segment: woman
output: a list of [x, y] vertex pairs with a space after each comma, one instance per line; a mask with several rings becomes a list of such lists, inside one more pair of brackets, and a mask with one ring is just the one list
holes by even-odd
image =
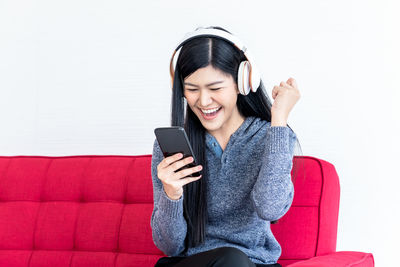
[[[240, 76], [243, 72], [241, 63], [249, 60], [249, 56], [227, 39], [220, 37], [231, 33], [220, 27], [208, 27], [195, 30], [195, 37], [187, 39], [182, 47], [173, 72], [172, 118], [171, 125], [184, 127], [193, 148], [198, 166], [174, 172], [192, 161], [191, 157], [183, 159], [180, 153], [164, 158], [157, 141], [153, 144], [152, 173], [154, 207], [151, 219], [152, 234], [155, 245], [168, 256], [160, 258], [155, 266], [215, 266], [282, 266], [276, 262], [281, 254], [281, 248], [270, 230], [270, 222], [274, 223], [289, 210], [294, 196], [294, 188], [291, 177], [294, 144], [297, 139], [296, 134], [287, 125], [288, 114], [300, 97], [296, 82], [293, 77], [273, 88], [272, 92], [273, 104], [268, 100], [263, 83], [254, 73], [247, 88], [246, 79]], [[213, 31], [215, 35], [200, 35], [201, 31]], [[202, 175], [195, 177], [187, 176], [200, 171]], [[254, 61], [247, 65], [256, 70]]]

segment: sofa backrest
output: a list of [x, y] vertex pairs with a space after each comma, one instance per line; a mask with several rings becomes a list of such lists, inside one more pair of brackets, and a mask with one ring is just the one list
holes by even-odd
[[[328, 254], [336, 251], [337, 230], [340, 194], [340, 188], [339, 179], [336, 171], [334, 165], [326, 161], [314, 157], [306, 156], [295, 156], [293, 161], [292, 176], [292, 181], [294, 181], [294, 198], [291, 206], [288, 212], [279, 220], [277, 224], [271, 224], [271, 230], [282, 248], [282, 253], [278, 262], [285, 266], [292, 263], [317, 256]], [[295, 167], [297, 171], [295, 178], [294, 173]]]
[[46, 157], [34, 156], [0, 157], [0, 254], [0, 266], [9, 266], [15, 262], [24, 262], [14, 266], [39, 266], [39, 262], [45, 263], [49, 266], [127, 266], [133, 263], [137, 266], [152, 266], [162, 254], [153, 244], [150, 225], [150, 218], [153, 207], [152, 202], [152, 186], [150, 169], [151, 155], [145, 156], [92, 156]]
[[[0, 266], [8, 265], [23, 266], [42, 266], [44, 262], [49, 266], [154, 266], [157, 259], [165, 255], [153, 244], [150, 223], [150, 219], [153, 208], [153, 201], [151, 175], [151, 155], [135, 156], [55, 156], [0, 156]], [[320, 159], [295, 156], [294, 167], [300, 162], [304, 165], [304, 169], [300, 168], [295, 183], [295, 196], [290, 211], [275, 224], [271, 225], [272, 230], [282, 247], [281, 263], [288, 263], [335, 251], [336, 247], [337, 219], [339, 200], [339, 181], [333, 165]]]

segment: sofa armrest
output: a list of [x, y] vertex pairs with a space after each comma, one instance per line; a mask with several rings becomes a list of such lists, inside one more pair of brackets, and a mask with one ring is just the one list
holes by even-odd
[[353, 251], [339, 251], [330, 254], [319, 256], [314, 257], [307, 260], [301, 261], [291, 264], [287, 265], [287, 267], [374, 267], [374, 259], [372, 253], [368, 253]]

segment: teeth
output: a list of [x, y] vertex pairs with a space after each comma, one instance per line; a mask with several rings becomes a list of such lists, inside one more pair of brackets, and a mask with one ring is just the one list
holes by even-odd
[[214, 112], [218, 110], [219, 110], [220, 107], [218, 108], [207, 110], [205, 110], [201, 109], [202, 112], [206, 114], [209, 114]]

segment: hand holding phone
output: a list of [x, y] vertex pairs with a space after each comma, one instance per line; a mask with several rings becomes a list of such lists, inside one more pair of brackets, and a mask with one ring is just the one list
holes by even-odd
[[183, 155], [182, 153], [178, 153], [171, 156], [164, 158], [157, 167], [158, 177], [162, 182], [164, 187], [165, 192], [169, 198], [176, 200], [182, 196], [183, 192], [183, 186], [189, 183], [200, 179], [202, 175], [196, 176], [187, 176], [203, 169], [201, 165], [189, 168], [181, 168], [194, 161], [192, 157], [187, 157], [182, 159]]
[[156, 137], [164, 156], [164, 158], [157, 167], [158, 177], [162, 182], [166, 193], [172, 199], [179, 199], [183, 193], [183, 187], [184, 185], [197, 180], [201, 178], [200, 170], [203, 169], [201, 165], [196, 166], [196, 160], [188, 138], [183, 128], [178, 126], [174, 126], [170, 127], [165, 127], [157, 128], [154, 130]]

